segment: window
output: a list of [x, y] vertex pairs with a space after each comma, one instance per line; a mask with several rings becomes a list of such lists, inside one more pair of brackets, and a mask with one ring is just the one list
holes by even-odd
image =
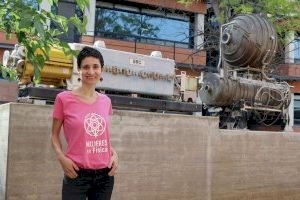
[[174, 45], [187, 48], [191, 46], [193, 40], [190, 36], [190, 22], [187, 20], [168, 18], [142, 12], [137, 12], [125, 10], [108, 8], [98, 7], [96, 8], [95, 23], [95, 35], [97, 36], [106, 37], [125, 40], [132, 41], [137, 41], [147, 43], [170, 46]]
[[97, 8], [95, 16], [96, 16], [95, 23], [95, 31], [96, 35], [107, 37], [110, 37], [118, 39], [130, 40], [134, 40], [134, 37], [139, 35], [139, 30], [140, 16], [137, 14], [118, 11], [107, 9], [101, 9]]
[[296, 126], [300, 126], [300, 95], [296, 95], [295, 93], [294, 106], [294, 125]]
[[188, 43], [189, 41], [189, 23], [185, 21], [181, 21], [173, 19], [163, 18], [144, 15], [142, 15], [141, 18], [141, 34], [143, 37], [156, 38], [180, 42]]

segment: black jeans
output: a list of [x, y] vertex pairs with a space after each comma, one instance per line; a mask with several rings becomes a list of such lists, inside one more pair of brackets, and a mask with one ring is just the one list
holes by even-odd
[[64, 176], [63, 182], [62, 195], [62, 200], [87, 200], [85, 199], [92, 200], [110, 200], [113, 188], [114, 182], [114, 176], [107, 176], [110, 169], [106, 168], [105, 169], [95, 170], [81, 169], [77, 172], [78, 176], [74, 179]]

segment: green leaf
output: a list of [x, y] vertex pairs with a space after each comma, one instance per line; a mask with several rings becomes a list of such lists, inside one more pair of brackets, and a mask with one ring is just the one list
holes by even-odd
[[17, 33], [18, 42], [21, 43], [23, 43], [24, 40], [26, 40], [26, 36], [25, 32], [21, 31]]
[[2, 73], [1, 74], [4, 79], [8, 78], [7, 77], [7, 73], [4, 67], [3, 67], [1, 71]]
[[50, 33], [53, 37], [56, 37], [62, 34], [63, 34], [63, 32], [56, 29], [52, 29], [51, 28]]
[[89, 0], [76, 0], [77, 3], [81, 10], [82, 11], [84, 12], [84, 8], [86, 7], [89, 8]]
[[21, 29], [28, 28], [32, 26], [32, 19], [30, 18], [28, 18], [25, 16], [22, 18], [21, 19], [19, 27]]
[[51, 7], [53, 4], [53, 0], [48, 0], [48, 1]]
[[66, 17], [62, 16], [56, 16], [56, 19], [55, 20], [63, 30], [65, 32], [69, 31], [68, 30], [68, 21]]
[[72, 50], [69, 45], [68, 43], [62, 41], [61, 40], [60, 45], [65, 53], [68, 55], [72, 55], [73, 54]]
[[59, 4], [58, 3], [58, 0], [52, 0], [55, 5]]
[[31, 55], [32, 59], [31, 60], [34, 67], [34, 83], [39, 83], [41, 79], [41, 71], [44, 65], [45, 59], [42, 55], [35, 55], [33, 58]]
[[86, 21], [86, 17], [84, 17], [84, 23], [82, 23], [80, 19], [76, 16], [74, 16], [69, 19], [69, 20], [73, 25], [74, 23], [74, 25], [80, 33], [82, 33], [86, 32], [86, 25], [84, 25], [85, 21]]
[[87, 17], [85, 16], [83, 16], [83, 20], [81, 26], [82, 29], [81, 30], [82, 35], [84, 33], [86, 33], [87, 21]]
[[38, 33], [38, 35], [41, 35], [39, 36], [44, 37], [45, 33], [43, 25], [40, 21], [39, 22], [37, 18], [35, 22], [34, 20], [34, 26]]

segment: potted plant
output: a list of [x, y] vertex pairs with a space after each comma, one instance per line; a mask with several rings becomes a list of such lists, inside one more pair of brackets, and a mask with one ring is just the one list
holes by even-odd
[[0, 64], [0, 103], [10, 102], [14, 102], [17, 101], [18, 93], [18, 83], [17, 81], [18, 79], [16, 70], [13, 68], [7, 67]]

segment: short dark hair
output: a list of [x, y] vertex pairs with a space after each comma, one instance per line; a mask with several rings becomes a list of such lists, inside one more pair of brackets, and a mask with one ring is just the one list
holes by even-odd
[[100, 61], [101, 67], [102, 69], [104, 65], [104, 60], [102, 54], [97, 50], [91, 47], [86, 46], [86, 47], [83, 48], [80, 52], [77, 57], [77, 65], [79, 69], [81, 68], [81, 64], [83, 59], [87, 57], [92, 57], [96, 58]]

